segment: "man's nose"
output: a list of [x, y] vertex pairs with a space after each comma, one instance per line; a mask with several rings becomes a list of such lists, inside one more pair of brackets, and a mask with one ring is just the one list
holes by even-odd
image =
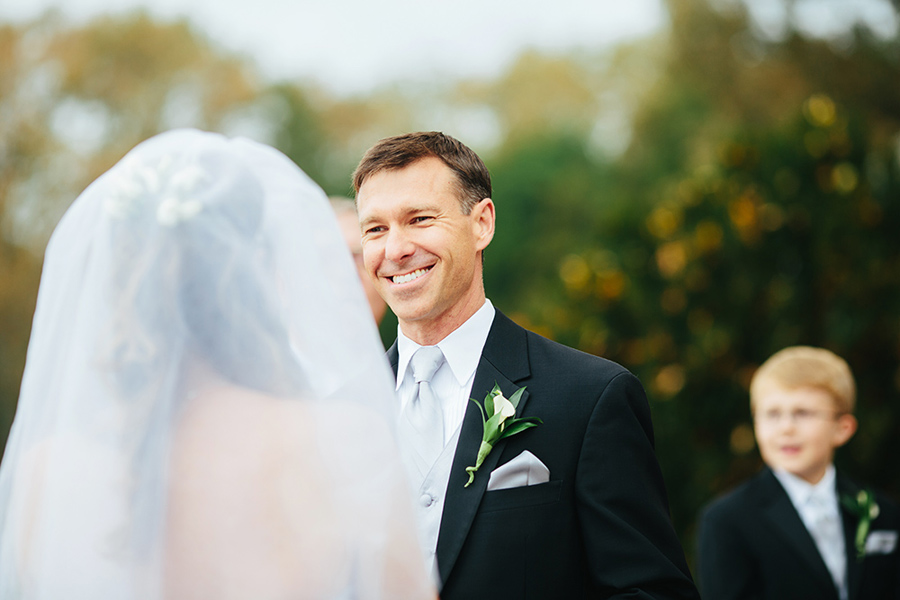
[[386, 234], [385, 247], [385, 258], [393, 262], [400, 262], [404, 259], [412, 255], [415, 251], [415, 245], [408, 233], [402, 229], [392, 229]]

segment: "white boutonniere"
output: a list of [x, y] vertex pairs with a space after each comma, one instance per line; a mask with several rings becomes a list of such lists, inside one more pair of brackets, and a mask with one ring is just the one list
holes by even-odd
[[466, 468], [469, 478], [464, 487], [468, 487], [474, 480], [475, 474], [493, 448], [499, 441], [542, 423], [541, 419], [535, 417], [519, 418], [514, 418], [521, 397], [526, 387], [519, 388], [509, 399], [504, 397], [496, 381], [495, 386], [487, 395], [482, 406], [477, 400], [470, 398], [480, 410], [483, 422], [483, 438], [477, 456], [475, 465]]
[[855, 538], [855, 544], [857, 560], [862, 560], [866, 552], [866, 540], [869, 532], [871, 521], [877, 518], [880, 513], [880, 509], [878, 505], [875, 501], [874, 494], [868, 490], [860, 490], [856, 496], [848, 495], [842, 495], [840, 499], [842, 504], [852, 513], [860, 519], [857, 528]]

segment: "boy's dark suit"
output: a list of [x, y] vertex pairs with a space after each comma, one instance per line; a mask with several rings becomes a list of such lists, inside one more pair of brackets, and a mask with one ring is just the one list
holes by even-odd
[[[838, 600], [838, 592], [813, 540], [786, 492], [770, 469], [766, 469], [727, 495], [711, 503], [704, 511], [700, 520], [698, 568], [702, 594], [709, 600]], [[859, 518], [841, 506], [847, 552], [847, 583], [849, 600], [900, 600], [900, 552], [896, 546], [891, 553], [867, 554], [861, 561], [857, 559], [854, 540]], [[900, 513], [897, 506], [883, 497], [877, 496], [881, 514], [871, 522], [870, 531], [899, 531]], [[859, 487], [838, 473], [837, 480], [838, 496], [857, 494]]]
[[[437, 545], [442, 600], [554, 599], [609, 598], [698, 598], [680, 544], [671, 525], [662, 477], [656, 460], [648, 402], [639, 381], [621, 366], [555, 343], [519, 327], [497, 311], [477, 369], [471, 395], [481, 401], [497, 381], [506, 397], [525, 385], [518, 415], [540, 417], [544, 424], [501, 441], [487, 457], [469, 488], [465, 468], [474, 464], [483, 433], [478, 408], [470, 404], [465, 415], [450, 476]], [[550, 482], [524, 487], [486, 491], [491, 471], [528, 449], [549, 468]], [[396, 372], [398, 356], [395, 343], [388, 354]]]

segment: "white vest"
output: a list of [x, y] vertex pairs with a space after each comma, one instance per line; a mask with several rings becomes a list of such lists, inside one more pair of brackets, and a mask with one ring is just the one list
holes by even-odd
[[[458, 427], [447, 443], [423, 481], [410, 480], [414, 487], [414, 503], [419, 539], [424, 555], [426, 567], [433, 575], [435, 582], [439, 584], [439, 579], [436, 561], [436, 547], [444, 504], [452, 465], [460, 433], [460, 427]], [[412, 472], [408, 467], [407, 472]]]

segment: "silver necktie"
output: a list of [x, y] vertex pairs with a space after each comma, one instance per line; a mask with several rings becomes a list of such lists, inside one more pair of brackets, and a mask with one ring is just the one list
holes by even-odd
[[423, 479], [431, 469], [444, 447], [443, 430], [443, 415], [439, 400], [433, 392], [430, 381], [444, 360], [444, 356], [438, 346], [422, 346], [412, 356], [410, 365], [416, 385], [416, 391], [402, 412], [400, 422], [400, 433], [405, 439], [406, 445], [412, 449], [412, 457], [416, 468]]
[[826, 499], [815, 493], [810, 496], [808, 501], [815, 509], [816, 516], [810, 533], [814, 540], [822, 558], [831, 574], [842, 600], [846, 599], [847, 593], [845, 581], [846, 575], [846, 555], [840, 517]]

